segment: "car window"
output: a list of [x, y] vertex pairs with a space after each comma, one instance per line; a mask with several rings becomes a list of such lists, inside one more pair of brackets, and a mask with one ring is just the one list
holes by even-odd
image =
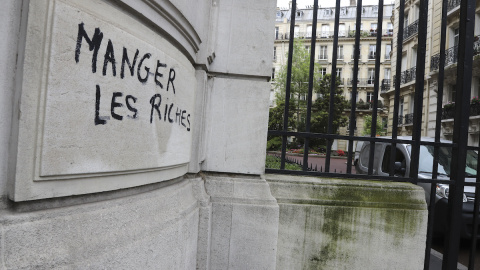
[[367, 144], [362, 150], [360, 156], [360, 164], [364, 167], [368, 167], [369, 161], [370, 144]]
[[[391, 146], [387, 145], [385, 149], [384, 155], [382, 160], [382, 164], [381, 168], [382, 172], [389, 174], [390, 172], [390, 164], [391, 150]], [[402, 151], [398, 148], [397, 148], [395, 152], [395, 162], [400, 162], [401, 164], [401, 168], [403, 169], [403, 173], [398, 172], [400, 171], [395, 172], [395, 176], [399, 176], [403, 177], [405, 173], [406, 167], [406, 160], [404, 155]]]

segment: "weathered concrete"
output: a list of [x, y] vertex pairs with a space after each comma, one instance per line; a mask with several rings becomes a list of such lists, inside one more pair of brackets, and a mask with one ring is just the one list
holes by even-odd
[[278, 227], [278, 205], [270, 193], [269, 187], [265, 180], [255, 176], [238, 176], [234, 177], [222, 175], [207, 175], [205, 186], [207, 192], [210, 196], [212, 204], [211, 259], [210, 269], [275, 269], [275, 264]]
[[411, 184], [370, 181], [327, 179], [273, 175], [267, 175], [266, 179], [270, 186], [273, 196], [277, 199], [280, 209], [277, 260], [277, 269], [423, 269], [423, 264], [426, 234], [427, 214], [424, 192], [420, 187]]

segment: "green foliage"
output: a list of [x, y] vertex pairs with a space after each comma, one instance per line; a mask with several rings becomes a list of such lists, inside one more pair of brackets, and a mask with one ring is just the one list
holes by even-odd
[[[290, 91], [290, 104], [294, 104], [294, 109], [293, 113], [295, 113], [297, 125], [301, 120], [303, 115], [305, 115], [307, 101], [306, 97], [308, 96], [308, 87], [310, 68], [310, 54], [306, 49], [303, 42], [295, 38], [293, 49], [292, 68]], [[276, 90], [276, 97], [277, 103], [281, 102], [285, 103], [287, 80], [287, 63], [280, 68], [280, 69], [276, 77], [274, 86]], [[314, 82], [319, 80], [321, 76], [319, 73], [314, 73]], [[314, 63], [314, 70], [318, 70], [320, 67], [319, 63]]]
[[282, 143], [282, 139], [279, 137], [272, 137], [271, 139], [267, 141], [267, 150], [270, 151], [277, 151], [281, 149]]
[[[365, 136], [369, 136], [371, 135], [372, 119], [372, 115], [367, 115], [365, 116], [364, 117], [364, 128], [363, 135]], [[377, 117], [376, 131], [376, 135], [379, 136], [386, 134], [386, 131], [383, 125], [380, 117]]]
[[[318, 133], [328, 133], [328, 128], [330, 100], [331, 75], [327, 74], [318, 82], [318, 92], [321, 96], [312, 104], [311, 132]], [[332, 124], [332, 133], [337, 133], [339, 127], [345, 127], [348, 121], [348, 117], [343, 114], [344, 110], [348, 108], [348, 103], [343, 95], [343, 91], [339, 86], [341, 81], [337, 79], [335, 86], [333, 107]], [[318, 147], [326, 144], [328, 142], [324, 139], [313, 139], [309, 142], [311, 147]]]
[[[266, 158], [266, 168], [273, 169], [280, 169], [280, 167], [281, 163], [280, 158], [273, 156], [267, 155]], [[299, 165], [295, 164], [285, 163], [285, 169], [288, 170], [302, 170], [302, 167]]]

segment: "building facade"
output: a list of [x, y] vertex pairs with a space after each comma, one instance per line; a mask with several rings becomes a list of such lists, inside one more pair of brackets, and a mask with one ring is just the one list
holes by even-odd
[[[356, 121], [356, 135], [362, 135], [364, 128], [364, 116], [372, 113], [372, 103], [374, 99], [375, 59], [378, 51], [381, 55], [380, 84], [381, 88], [389, 87], [391, 79], [391, 58], [393, 30], [393, 24], [390, 20], [392, 13], [393, 5], [384, 5], [382, 33], [377, 33], [378, 23], [378, 6], [371, 5], [362, 7], [362, 16], [360, 46], [360, 56], [358, 69]], [[341, 7], [340, 12], [339, 37], [337, 51], [337, 59], [332, 59], [335, 9], [330, 7], [326, 8], [320, 7], [318, 11], [315, 56], [316, 61], [322, 66], [319, 71], [322, 75], [334, 72], [341, 82], [341, 87], [346, 100], [351, 100], [352, 92], [356, 19], [356, 6], [352, 2], [350, 6]], [[277, 8], [275, 29], [274, 60], [272, 74], [274, 84], [275, 74], [282, 66], [286, 65], [290, 30], [291, 8], [285, 9]], [[313, 7], [298, 8], [295, 15], [295, 27], [294, 36], [305, 42], [305, 48], [309, 50], [312, 34]], [[384, 109], [382, 98], [379, 96], [379, 118], [386, 123], [387, 115]], [[334, 147], [345, 151], [348, 146], [345, 142], [339, 141]], [[376, 40], [378, 35], [382, 35], [382, 43], [381, 48], [376, 48]], [[347, 126], [339, 129], [340, 134], [348, 134]], [[274, 106], [274, 87], [272, 87], [271, 100], [271, 106]], [[334, 60], [337, 64], [335, 72], [331, 70]], [[345, 115], [349, 115], [350, 111], [345, 111]]]
[[[390, 88], [382, 90], [381, 95], [389, 109], [388, 134], [391, 134], [393, 124], [397, 125], [399, 135], [412, 135], [414, 104], [419, 101], [414, 100], [418, 38], [418, 24], [420, 0], [405, 1], [401, 67], [399, 97], [398, 123], [393, 123], [395, 84], [393, 80]], [[422, 136], [434, 137], [435, 133], [437, 110], [438, 82], [442, 16], [442, 0], [429, 1], [428, 12], [425, 71], [425, 76], [422, 115]], [[457, 73], [458, 42], [459, 28], [459, 12], [460, 1], [448, 1], [447, 8], [447, 21], [445, 51], [445, 59], [442, 104], [442, 137], [446, 139], [452, 139], [453, 131], [453, 122], [455, 98], [455, 85]], [[480, 79], [479, 61], [477, 56], [480, 52], [480, 43], [478, 35], [480, 34], [480, 12], [479, 3], [477, 0], [475, 26], [474, 57], [471, 96], [472, 100], [471, 107], [469, 145], [477, 145], [479, 140], [479, 117], [480, 111], [476, 101], [479, 95]], [[400, 2], [396, 0], [394, 13], [392, 17], [394, 24], [394, 31], [392, 57], [392, 70], [394, 74], [397, 66], [397, 40], [399, 20], [398, 14], [400, 6]]]

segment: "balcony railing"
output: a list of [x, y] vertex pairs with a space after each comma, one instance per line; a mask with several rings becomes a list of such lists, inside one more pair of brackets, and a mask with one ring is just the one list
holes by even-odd
[[[354, 59], [354, 55], [352, 53], [351, 57], [352, 61]], [[362, 59], [362, 55], [360, 54], [359, 56], [359, 60], [361, 60]]]
[[[416, 67], [414, 67], [412, 68], [402, 72], [401, 75], [401, 85], [415, 80], [416, 78]], [[395, 87], [395, 81], [396, 76], [394, 76], [393, 79], [393, 87]]]
[[408, 114], [406, 114], [405, 117], [405, 124], [413, 124], [413, 118], [414, 114], [412, 113]]
[[405, 28], [404, 29], [403, 39], [404, 41], [416, 34], [417, 34], [418, 30], [418, 20], [409, 25]]
[[327, 61], [328, 59], [328, 54], [321, 54], [318, 56], [318, 60], [323, 61]]
[[390, 88], [391, 80], [389, 79], [383, 79], [382, 81], [381, 88], [381, 92], [384, 93], [390, 90]]
[[403, 117], [404, 119], [403, 115], [399, 115], [398, 118], [398, 126], [403, 125]]
[[375, 60], [376, 54], [377, 53], [371, 52], [368, 54], [368, 59], [371, 60]]
[[449, 12], [459, 6], [461, 2], [461, 0], [449, 0], [447, 4], [447, 12]]
[[[321, 31], [317, 31], [317, 39], [328, 38], [333, 38], [334, 34], [334, 31], [323, 31], [319, 30]], [[339, 38], [355, 38], [355, 29], [350, 31], [339, 31]], [[312, 32], [295, 32], [295, 38], [308, 39], [312, 37]], [[369, 30], [370, 31], [361, 31], [361, 37], [377, 37], [377, 31], [373, 30], [374, 31]], [[278, 33], [274, 36], [276, 40], [288, 40], [291, 34], [287, 33]], [[382, 36], [386, 37], [387, 36], [393, 36], [393, 29], [384, 30]]]
[[[457, 63], [458, 59], [458, 46], [454, 46], [445, 51], [445, 66], [443, 67], [448, 67], [449, 65]], [[431, 66], [429, 70], [434, 71], [439, 69], [440, 59], [440, 55], [439, 53], [431, 57]], [[475, 36], [475, 40], [473, 44], [473, 51], [474, 49], [473, 55], [475, 56], [479, 54], [480, 54], [480, 36]]]
[[[453, 119], [455, 115], [455, 106], [450, 106], [446, 108], [442, 108], [442, 116], [441, 114], [442, 120], [447, 119]], [[480, 104], [470, 104], [470, 116], [476, 116], [480, 115]]]
[[[358, 78], [357, 85], [360, 86], [366, 86], [373, 85], [374, 81], [374, 78]], [[346, 79], [347, 81], [347, 86], [352, 86], [353, 84], [353, 78]]]

